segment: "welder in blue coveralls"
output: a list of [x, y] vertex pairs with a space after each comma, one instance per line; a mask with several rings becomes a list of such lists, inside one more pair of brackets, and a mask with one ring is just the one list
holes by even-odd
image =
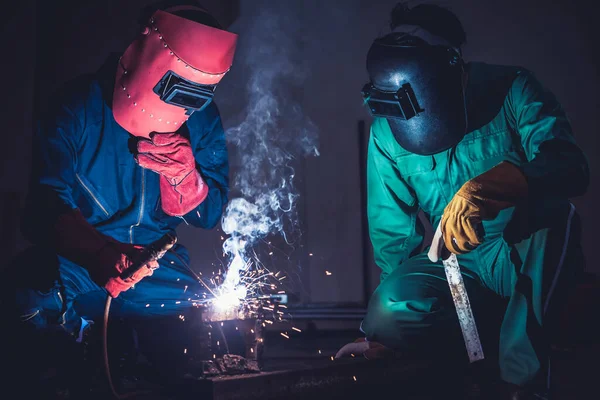
[[228, 198], [229, 167], [225, 136], [218, 108], [213, 98], [216, 87], [232, 66], [238, 35], [227, 31], [202, 8], [182, 2], [173, 6], [155, 9], [145, 18], [140, 32], [124, 52], [110, 56], [97, 72], [74, 79], [59, 90], [41, 110], [34, 137], [33, 176], [23, 218], [23, 233], [34, 245], [18, 256], [14, 266], [22, 278], [17, 280], [16, 304], [21, 322], [42, 332], [61, 332], [79, 342], [91, 322], [101, 320], [106, 295], [112, 296], [111, 318], [126, 317], [174, 316], [185, 314], [202, 295], [204, 289], [189, 268], [189, 257], [185, 247], [177, 244], [158, 261], [151, 261], [127, 280], [118, 276], [130, 266], [142, 247], [174, 231], [182, 223], [211, 230], [219, 221]]

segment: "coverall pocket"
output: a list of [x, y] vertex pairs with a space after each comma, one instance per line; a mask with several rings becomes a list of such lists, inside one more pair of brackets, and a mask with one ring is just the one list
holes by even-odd
[[405, 154], [397, 155], [394, 159], [402, 176], [405, 177], [430, 172], [434, 169], [434, 161], [433, 156], [424, 156], [413, 154], [407, 153]]
[[508, 129], [504, 129], [476, 137], [465, 143], [468, 156], [471, 161], [480, 161], [504, 156], [517, 150], [513, 143], [512, 138]]

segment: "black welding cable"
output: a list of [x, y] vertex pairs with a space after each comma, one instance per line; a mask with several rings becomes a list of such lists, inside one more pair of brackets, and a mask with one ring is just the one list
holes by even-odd
[[109, 314], [112, 297], [109, 295], [107, 295], [104, 312], [103, 327], [102, 337], [103, 341], [103, 352], [105, 368], [105, 372], [107, 377], [108, 384], [112, 393], [115, 398], [120, 399], [125, 399], [136, 396], [148, 394], [152, 391], [149, 390], [144, 390], [136, 391], [125, 393], [118, 393], [114, 385], [112, 380], [112, 376], [110, 370], [107, 339], [108, 337], [108, 324]]
[[[128, 279], [137, 271], [151, 261], [160, 259], [164, 254], [174, 246], [177, 241], [177, 236], [173, 233], [167, 233], [159, 239], [144, 247], [131, 266], [121, 273], [121, 279]], [[117, 392], [112, 380], [112, 376], [110, 370], [107, 341], [108, 337], [108, 325], [109, 315], [112, 298], [109, 293], [106, 299], [103, 323], [103, 352], [106, 377], [112, 393], [118, 400], [149, 393], [149, 390], [141, 391], [135, 391], [123, 394]]]
[[[103, 338], [103, 353], [105, 368], [105, 372], [110, 389], [115, 398], [120, 399], [124, 399], [149, 393], [149, 390], [129, 392], [122, 394], [118, 393], [113, 383], [110, 370], [107, 339], [108, 339], [108, 325], [109, 315], [112, 297], [107, 295], [104, 312], [103, 325], [103, 330], [102, 334]], [[212, 293], [211, 289], [208, 286], [190, 267], [188, 263], [176, 252], [171, 249], [171, 247], [175, 242], [177, 238], [172, 238], [173, 240], [169, 244], [164, 247], [164, 250], [168, 251], [176, 256], [182, 263], [204, 286], [207, 289]], [[221, 329], [221, 335], [223, 339], [228, 353], [229, 351], [228, 346], [223, 332]]]

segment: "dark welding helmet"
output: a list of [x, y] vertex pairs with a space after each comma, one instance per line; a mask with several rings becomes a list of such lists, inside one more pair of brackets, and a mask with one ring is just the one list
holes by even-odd
[[367, 70], [371, 81], [363, 87], [362, 93], [365, 103], [373, 117], [382, 117], [387, 119], [394, 137], [403, 148], [415, 154], [429, 155], [443, 151], [455, 145], [465, 136], [467, 123], [463, 81], [463, 62], [458, 51], [450, 46], [429, 44], [418, 37], [396, 32], [375, 40], [369, 50], [367, 57]]

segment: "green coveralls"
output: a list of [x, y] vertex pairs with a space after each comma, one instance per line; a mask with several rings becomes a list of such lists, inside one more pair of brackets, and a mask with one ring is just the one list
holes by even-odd
[[495, 220], [484, 221], [485, 241], [476, 250], [458, 257], [477, 322], [481, 323], [486, 312], [486, 302], [492, 292], [501, 296], [507, 303], [499, 334], [499, 348], [487, 348], [487, 352], [497, 354], [502, 380], [522, 386], [548, 369], [546, 348], [534, 326], [541, 327], [551, 296], [559, 291], [558, 278], [583, 267], [576, 227], [577, 215], [567, 199], [585, 193], [589, 179], [586, 158], [574, 142], [569, 122], [555, 97], [543, 88], [530, 72], [520, 68], [471, 63], [467, 65], [469, 76], [466, 92], [470, 131], [454, 148], [431, 156], [423, 156], [407, 152], [397, 143], [385, 119], [377, 118], [372, 122], [367, 165], [368, 219], [375, 260], [382, 271], [380, 284], [370, 299], [367, 314], [361, 326], [366, 338], [396, 349], [421, 352], [466, 352], [441, 261], [433, 264], [427, 257], [428, 246], [423, 248], [424, 228], [418, 214], [421, 210], [435, 229], [445, 207], [463, 183], [506, 159], [523, 167], [532, 193], [518, 224], [519, 228], [510, 228], [520, 235], [514, 244], [503, 235], [508, 224], [522, 214], [517, 206], [503, 210]]

